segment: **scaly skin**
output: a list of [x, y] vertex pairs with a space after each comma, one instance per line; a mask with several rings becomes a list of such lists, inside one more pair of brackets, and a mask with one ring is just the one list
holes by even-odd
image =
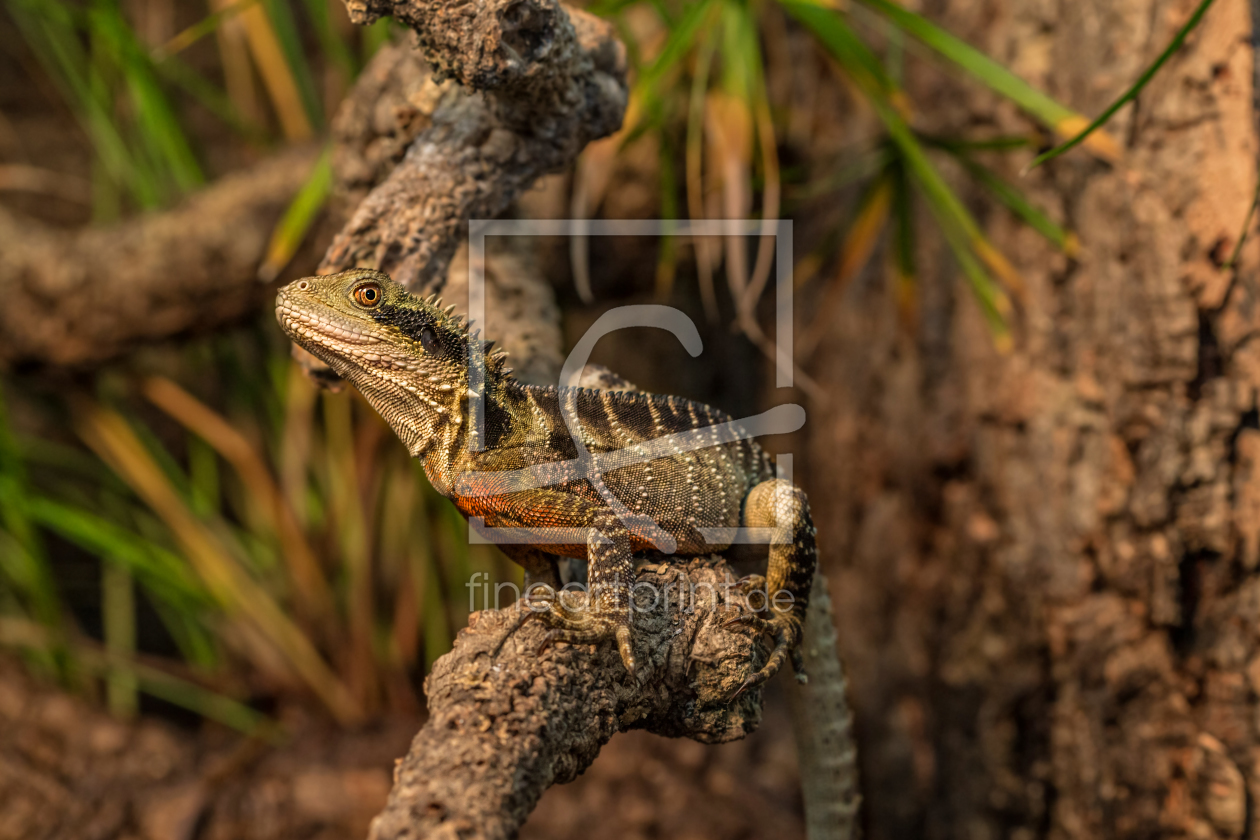
[[[759, 684], [775, 674], [799, 643], [817, 559], [814, 531], [805, 494], [789, 482], [774, 478], [772, 462], [755, 442], [709, 428], [732, 421], [724, 412], [676, 397], [627, 392], [523, 385], [512, 378], [501, 353], [486, 358], [484, 442], [480, 451], [469, 451], [469, 356], [481, 339], [433, 301], [417, 299], [382, 272], [356, 268], [336, 275], [304, 278], [279, 290], [276, 319], [291, 338], [357, 387], [422, 463], [430, 482], [468, 517], [483, 517], [487, 527], [552, 529], [553, 543], [502, 547], [527, 571], [527, 581], [557, 585], [556, 556], [586, 558], [590, 600], [573, 607], [548, 594], [533, 599], [535, 614], [551, 628], [549, 638], [570, 643], [598, 643], [614, 638], [626, 668], [634, 674], [635, 658], [630, 591], [634, 581], [632, 552], [674, 543], [674, 552], [685, 556], [722, 552], [730, 542], [707, 541], [699, 529], [741, 526], [774, 529], [766, 578], [747, 581], [769, 593], [791, 593], [771, 601], [765, 615], [742, 614], [737, 620], [770, 634], [776, 644], [765, 666], [740, 689]], [[620, 451], [646, 453], [650, 459], [593, 473], [580, 470], [579, 452], [565, 417], [574, 421], [584, 449], [595, 456]], [[677, 438], [652, 446], [649, 441], [690, 431], [701, 437], [690, 449]]]

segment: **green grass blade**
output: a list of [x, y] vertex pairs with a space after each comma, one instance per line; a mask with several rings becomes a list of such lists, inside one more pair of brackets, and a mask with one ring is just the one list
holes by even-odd
[[1222, 270], [1230, 270], [1235, 267], [1242, 248], [1248, 237], [1249, 231], [1258, 206], [1260, 206], [1260, 180], [1258, 180], [1255, 191], [1236, 244], [1227, 260], [1222, 266]]
[[303, 0], [307, 15], [311, 21], [324, 53], [340, 71], [345, 81], [350, 81], [357, 75], [359, 68], [353, 53], [334, 24], [330, 11], [330, 4], [325, 0]]
[[177, 593], [180, 604], [189, 609], [210, 603], [210, 596], [195, 579], [186, 564], [177, 554], [134, 533], [105, 517], [41, 496], [33, 496], [28, 511], [33, 522], [90, 553], [110, 558], [127, 566], [144, 579], [166, 587], [168, 599]]
[[156, 207], [159, 198], [137, 174], [137, 164], [108, 110], [108, 105], [95, 90], [89, 76], [88, 58], [75, 27], [75, 18], [65, 6], [58, 2], [39, 3], [28, 0], [18, 0], [7, 7], [39, 61], [57, 85], [91, 141], [98, 160], [112, 182], [129, 188], [141, 207]]
[[883, 73], [882, 64], [874, 72], [869, 65], [874, 56], [841, 17], [822, 7], [797, 0], [788, 0], [781, 5], [816, 35], [862, 90], [885, 126], [909, 173], [924, 195], [963, 271], [1000, 346], [1005, 346], [1010, 340], [1004, 316], [1011, 310], [1008, 297], [981, 264], [977, 254], [1012, 287], [1019, 288], [1019, 278], [1006, 260], [990, 245], [972, 216], [931, 162], [918, 139], [900, 114], [879, 76]]
[[154, 51], [154, 62], [159, 63], [191, 46], [206, 36], [214, 32], [226, 21], [260, 1], [258, 0], [239, 0], [235, 3], [211, 13], [196, 23], [182, 30]]
[[[276, 733], [274, 721], [244, 704], [156, 668], [103, 651], [88, 643], [73, 644], [76, 662], [89, 672], [104, 676], [114, 671], [127, 673], [144, 692], [192, 711], [249, 735]], [[0, 617], [0, 646], [40, 651], [51, 651], [61, 646], [61, 642], [44, 628], [23, 619]]]
[[[120, 661], [127, 661], [134, 658], [136, 651], [135, 595], [133, 578], [126, 566], [106, 562], [101, 565], [101, 600], [104, 643], [110, 656]], [[135, 673], [126, 667], [111, 667], [106, 671], [107, 701], [111, 713], [122, 718], [133, 718], [138, 710], [138, 684]]]
[[[1026, 82], [1002, 64], [918, 14], [907, 9], [892, 0], [858, 0], [864, 5], [874, 10], [896, 26], [1025, 111], [1061, 136], [1069, 137], [1086, 122], [1084, 117]], [[1109, 139], [1103, 143], [1108, 147], [1094, 149], [1105, 157], [1119, 156], [1114, 140]]]
[[0, 547], [0, 578], [7, 578], [34, 618], [48, 628], [59, 628], [62, 621], [60, 597], [44, 551], [43, 542], [30, 515], [29, 502], [31, 496], [28, 478], [9, 426], [6, 405], [0, 392], [0, 525], [9, 542], [8, 547]]
[[244, 117], [223, 89], [204, 78], [175, 56], [168, 56], [155, 63], [155, 71], [169, 84], [184, 91], [199, 104], [218, 118], [234, 132], [250, 143], [262, 145], [267, 139], [267, 132], [262, 126]]
[[88, 16], [89, 26], [101, 39], [122, 76], [130, 98], [140, 137], [179, 192], [188, 192], [204, 183], [204, 177], [181, 124], [159, 82], [151, 60], [118, 8], [111, 4], [99, 3], [94, 6]]
[[652, 105], [660, 96], [656, 89], [665, 75], [678, 65], [690, 50], [704, 24], [709, 20], [709, 13], [717, 0], [701, 0], [688, 7], [668, 36], [659, 54], [650, 66], [643, 71], [636, 86], [644, 100], [643, 111], [648, 114], [653, 110]]
[[1024, 222], [1034, 229], [1068, 256], [1075, 256], [1079, 249], [1079, 240], [1074, 233], [1057, 224], [1030, 201], [1024, 193], [981, 164], [965, 155], [958, 155], [957, 158], [975, 179], [995, 196], [999, 201]]
[[1104, 124], [1123, 106], [1134, 99], [1157, 72], [1180, 48], [1191, 31], [1197, 26], [1215, 0], [1202, 0], [1188, 21], [1177, 33], [1168, 46], [1129, 89], [1082, 131], [1067, 141], [1035, 158], [1029, 165], [1026, 171], [1036, 167], [1068, 151], [1084, 141], [1093, 133]]
[[331, 163], [331, 147], [326, 147], [314, 167], [310, 175], [274, 229], [263, 261], [258, 270], [259, 278], [266, 282], [273, 281], [293, 257], [331, 194], [333, 183], [333, 175]]
[[894, 292], [903, 324], [911, 331], [918, 321], [917, 271], [915, 250], [916, 246], [913, 199], [909, 178], [904, 166], [898, 165], [891, 167], [893, 190], [891, 244], [894, 273]]
[[807, 0], [781, 0], [780, 5], [793, 17], [809, 29], [840, 63], [857, 83], [872, 93], [879, 92], [889, 98], [898, 90], [882, 62], [841, 16], [832, 9]]
[[843, 154], [839, 164], [829, 168], [827, 174], [806, 180], [802, 185], [791, 190], [791, 197], [795, 200], [802, 201], [820, 197], [843, 189], [855, 183], [871, 178], [889, 166], [896, 158], [896, 151], [884, 142], [873, 149]]
[[953, 153], [964, 153], [982, 151], [1006, 152], [1033, 147], [1037, 142], [1036, 138], [1029, 136], [1013, 135], [974, 139], [942, 136], [919, 133], [921, 139], [933, 147]]

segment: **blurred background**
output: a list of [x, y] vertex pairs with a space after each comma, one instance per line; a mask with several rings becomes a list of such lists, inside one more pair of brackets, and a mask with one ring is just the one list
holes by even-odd
[[[544, 179], [509, 212], [522, 218], [786, 218], [794, 221], [795, 389], [773, 387], [773, 245], [749, 240], [542, 239], [510, 245], [554, 295], [555, 328], [565, 351], [604, 310], [630, 302], [668, 302], [702, 328], [703, 356], [626, 332], [601, 342], [594, 359], [647, 389], [706, 401], [742, 417], [789, 400], [807, 407], [806, 429], [766, 447], [795, 455], [796, 475], [810, 493], [853, 687], [869, 836], [1240, 836], [1255, 817], [1260, 646], [1254, 607], [1260, 523], [1254, 242], [1257, 150], [1251, 8], [1242, 0], [939, 2], [756, 0], [597, 0], [586, 8], [614, 22], [631, 64], [631, 101], [622, 131], [587, 148], [571, 170]], [[309, 273], [372, 181], [346, 161], [396, 158], [406, 148], [408, 108], [371, 87], [410, 42], [390, 19], [356, 28], [339, 0], [6, 0], [0, 15], [0, 309], [21, 296], [29, 314], [0, 346], [0, 837], [361, 837], [389, 790], [391, 768], [424, 718], [423, 677], [468, 620], [470, 575], [519, 581], [521, 572], [492, 546], [469, 545], [464, 522], [357, 393], [320, 391], [296, 364], [270, 313], [275, 286]], [[764, 727], [746, 741], [712, 748], [633, 733], [617, 737], [582, 779], [547, 793], [523, 836], [707, 837], [803, 836], [799, 783], [784, 697], [770, 688]], [[150, 274], [181, 283], [181, 258], [222, 279], [223, 294], [167, 307]], [[93, 299], [96, 275], [136, 273], [138, 308]], [[1130, 103], [1070, 152], [1027, 168], [1114, 103]], [[197, 242], [221, 229], [240, 253], [218, 265], [197, 261]], [[384, 149], [345, 153], [346, 124], [366, 118]], [[105, 313], [145, 325], [112, 343], [89, 330]]]

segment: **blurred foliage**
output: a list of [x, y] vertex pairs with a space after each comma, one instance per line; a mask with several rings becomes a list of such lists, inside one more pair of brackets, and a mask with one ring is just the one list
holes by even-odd
[[[377, 415], [352, 393], [319, 395], [294, 364], [268, 318], [255, 329], [189, 346], [162, 375], [142, 374], [143, 362], [97, 376], [95, 393], [46, 394], [17, 377], [4, 384], [11, 401], [36, 412], [38, 436], [16, 435], [6, 413], [0, 413], [0, 644], [20, 649], [33, 667], [92, 692], [100, 680], [112, 710], [134, 714], [140, 691], [251, 732], [267, 721], [248, 704], [294, 693], [318, 698], [334, 717], [349, 724], [384, 708], [415, 709], [416, 682], [466, 621], [470, 564], [498, 579], [511, 579], [515, 568], [486, 547], [468, 546], [465, 525], [451, 505], [437, 496]], [[151, 44], [140, 35], [154, 28], [128, 16], [117, 0], [14, 0], [6, 6], [31, 52], [79, 121], [94, 153], [93, 203], [97, 222], [167, 204], [206, 180], [191, 109], [200, 108], [217, 118], [218, 138], [256, 148], [315, 136], [373, 50], [387, 38], [391, 21], [361, 30], [350, 25], [339, 1], [210, 0], [203, 19]], [[324, 153], [273, 234], [260, 275], [276, 278], [309, 231], [331, 189], [330, 155]], [[99, 561], [98, 606], [84, 605], [84, 592], [69, 593], [60, 563], [69, 546]], [[138, 598], [155, 611], [179, 659], [148, 657], [136, 628]], [[221, 81], [181, 59], [197, 44], [212, 37]], [[99, 616], [99, 632], [87, 633], [80, 615]], [[129, 8], [169, 14], [173, 2]]]
[[[958, 162], [957, 170], [1070, 258], [1077, 252], [1077, 237], [981, 161], [980, 155], [1042, 153], [1026, 169], [1080, 144], [1101, 160], [1118, 162], [1122, 147], [1100, 127], [1143, 88], [1197, 26], [1213, 0], [1203, 0], [1163, 52], [1126, 93], [1093, 122], [1024, 81], [1005, 66], [895, 0], [697, 0], [681, 4], [660, 0], [595, 0], [594, 10], [617, 20], [637, 69], [625, 131], [616, 140], [623, 149], [649, 133], [657, 137], [661, 159], [661, 215], [672, 219], [682, 203], [691, 218], [749, 217], [760, 186], [760, 213], [767, 221], [801, 208], [801, 202], [857, 185], [860, 196], [825, 254], [809, 254], [797, 262], [797, 285], [834, 265], [800, 354], [803, 358], [832, 321], [842, 291], [881, 250], [888, 255], [888, 271], [907, 322], [913, 322], [916, 303], [914, 206], [922, 201], [951, 250], [1001, 349], [1010, 346], [1009, 315], [1023, 288], [1018, 272], [988, 239], [938, 161], [942, 156]], [[869, 149], [855, 149], [826, 173], [809, 166], [810, 183], [796, 183], [795, 204], [784, 208], [779, 153], [794, 104], [769, 101], [771, 55], [789, 56], [793, 69], [818, 67], [817, 86], [838, 84], [856, 93], [884, 127]], [[907, 40], [947, 70], [957, 70], [1021, 109], [1039, 128], [1017, 137], [937, 138], [914, 129], [913, 106], [903, 84]], [[763, 236], [751, 269], [738, 237], [721, 244], [700, 239], [694, 243], [701, 299], [710, 318], [717, 319], [718, 307], [713, 275], [723, 260], [737, 325], [769, 354], [773, 351], [757, 326], [756, 309], [772, 268], [773, 236]], [[597, 145], [587, 150], [579, 167], [575, 216], [595, 212], [617, 157]], [[665, 295], [674, 279], [677, 247], [662, 248], [657, 287]], [[584, 249], [574, 245], [575, 274], [582, 297], [590, 299]], [[672, 159], [683, 148], [685, 202], [677, 201]], [[814, 55], [804, 55], [793, 34], [803, 29], [813, 36]], [[636, 18], [646, 7], [654, 11], [655, 26], [644, 27]]]
[[[194, 343], [158, 364], [145, 358], [96, 377], [92, 386], [50, 393], [11, 377], [0, 390], [0, 644], [19, 649], [32, 667], [104, 698], [117, 714], [133, 714], [141, 691], [247, 732], [271, 726], [257, 707], [289, 694], [316, 698], [336, 719], [350, 724], [382, 709], [412, 709], [415, 682], [465, 623], [471, 571], [506, 581], [520, 572], [489, 546], [470, 546], [456, 509], [437, 495], [376, 414], [354, 394], [319, 394], [293, 364], [269, 317], [254, 328]], [[893, 0], [861, 0], [843, 5], [803, 0], [598, 0], [592, 9], [618, 22], [635, 74], [625, 129], [614, 141], [592, 145], [579, 160], [573, 200], [575, 216], [595, 212], [622, 151], [649, 133], [658, 141], [662, 217], [749, 217], [757, 206], [767, 223], [785, 211], [784, 183], [797, 205], [852, 189], [858, 197], [825, 252], [806, 255], [797, 265], [798, 282], [828, 272], [815, 317], [797, 346], [807, 356], [830, 325], [844, 288], [882, 252], [906, 321], [917, 307], [914, 218], [921, 202], [933, 217], [1000, 343], [1009, 342], [1008, 314], [1022, 287], [1017, 272], [991, 243], [939, 165], [944, 159], [1062, 252], [1075, 253], [1076, 237], [983, 162], [986, 154], [1029, 154], [1057, 139], [1066, 142], [1036, 162], [1078, 143], [1103, 160], [1117, 160], [1120, 146], [1097, 127], [1148, 81], [1208, 9], [1204, 0], [1169, 48], [1128, 93], [1094, 123], [1032, 87], [994, 60]], [[205, 182], [205, 127], [193, 131], [192, 111], [212, 116], [217, 137], [253, 150], [317, 136], [364, 62], [389, 34], [389, 20], [360, 31], [349, 25], [339, 0], [207, 0], [199, 20], [164, 33], [135, 10], [172, 20], [173, 0], [124, 7], [116, 0], [10, 0], [5, 6], [37, 61], [80, 123], [94, 154], [93, 205], [97, 222], [161, 206]], [[842, 85], [866, 103], [884, 129], [875, 142], [830, 161], [811, 161], [808, 183], [778, 160], [790, 107], [771, 99], [767, 53], [794, 55], [791, 30], [812, 36], [817, 86]], [[1016, 105], [1045, 131], [1010, 137], [935, 137], [917, 130], [903, 80], [907, 40]], [[756, 312], [773, 264], [773, 236], [763, 236], [751, 261], [741, 238], [693, 243], [701, 301], [712, 319], [720, 309], [714, 277], [723, 264], [738, 326], [765, 348]], [[289, 262], [330, 192], [333, 174], [327, 152], [273, 234], [261, 276], [273, 280]], [[59, 578], [67, 555], [76, 551], [93, 559], [99, 578], [94, 611]], [[153, 656], [136, 624], [141, 604], [155, 612], [177, 656]], [[660, 253], [656, 288], [665, 295], [674, 283], [679, 250], [668, 237]], [[591, 296], [581, 239], [574, 238], [575, 276], [584, 299]], [[637, 38], [634, 15], [652, 17], [651, 38]]]
[[[316, 697], [344, 724], [386, 708], [413, 709], [415, 681], [466, 621], [472, 571], [510, 580], [514, 567], [487, 546], [468, 546], [466, 526], [452, 505], [432, 491], [421, 469], [357, 393], [321, 394], [289, 360], [277, 336], [259, 331], [222, 336], [185, 352], [163, 373], [105, 375], [93, 396], [74, 394], [68, 400], [76, 441], [19, 436], [0, 418], [0, 617], [0, 640], [26, 648], [35, 665], [66, 677], [103, 672], [116, 710], [135, 706], [121, 687], [144, 690], [246, 729], [259, 720], [237, 700], [300, 693]], [[50, 538], [101, 559], [103, 646], [89, 641], [62, 602]], [[153, 607], [184, 662], [181, 679], [137, 664], [132, 585]], [[53, 425], [68, 399], [58, 394], [26, 395], [26, 407]], [[197, 382], [198, 397], [176, 381]]]

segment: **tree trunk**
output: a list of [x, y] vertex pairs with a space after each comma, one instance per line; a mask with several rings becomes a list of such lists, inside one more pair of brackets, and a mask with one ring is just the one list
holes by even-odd
[[[946, 249], [921, 253], [917, 325], [901, 327], [893, 287], [875, 275], [847, 291], [844, 311], [815, 358], [826, 360], [816, 372], [832, 403], [811, 426], [811, 492], [854, 693], [869, 837], [1256, 837], [1260, 812], [1260, 431], [1259, 252], [1254, 239], [1242, 249], [1237, 272], [1222, 268], [1237, 243], [1258, 176], [1251, 18], [1245, 0], [1219, 0], [1183, 49], [1109, 128], [1127, 148], [1114, 168], [1076, 151], [1016, 182], [1080, 234], [1082, 250], [1070, 261], [1000, 210], [985, 219], [991, 238], [1018, 266], [1026, 283], [1009, 353], [998, 352]], [[1198, 0], [969, 0], [931, 0], [924, 12], [1084, 114], [1097, 113], [1141, 74], [1187, 19]], [[934, 70], [911, 87], [925, 128], [971, 132], [988, 120], [994, 133], [1026, 131], [1027, 123], [1009, 107]]]

